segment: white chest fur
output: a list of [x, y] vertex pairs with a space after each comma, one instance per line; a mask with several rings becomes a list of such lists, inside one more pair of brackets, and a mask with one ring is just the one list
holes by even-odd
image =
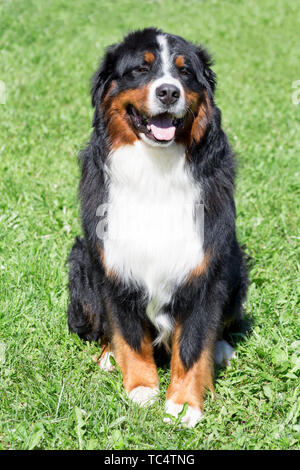
[[200, 199], [200, 193], [185, 165], [184, 147], [174, 144], [166, 148], [152, 147], [139, 140], [135, 145], [121, 147], [110, 155], [107, 164], [109, 190], [107, 222], [108, 226], [108, 235], [104, 243], [105, 263], [107, 267], [117, 273], [124, 281], [137, 283], [145, 288], [149, 299], [147, 314], [153, 323], [161, 332], [161, 338], [172, 326], [163, 309], [170, 301], [175, 288], [186, 279], [190, 271], [203, 260], [202, 240], [196, 230], [194, 215], [195, 203]]

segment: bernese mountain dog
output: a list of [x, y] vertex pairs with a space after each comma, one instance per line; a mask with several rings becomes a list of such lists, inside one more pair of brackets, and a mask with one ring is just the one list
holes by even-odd
[[92, 81], [93, 129], [89, 143], [81, 153], [81, 179], [80, 186], [81, 214], [84, 237], [76, 239], [70, 254], [68, 325], [71, 331], [88, 341], [101, 340], [101, 353], [97, 363], [103, 370], [112, 370], [115, 362], [122, 372], [124, 388], [129, 398], [140, 405], [152, 404], [159, 394], [159, 379], [157, 371], [157, 361], [162, 351], [170, 357], [171, 379], [166, 398], [166, 413], [177, 417], [187, 402], [186, 412], [181, 421], [192, 428], [202, 418], [204, 394], [207, 387], [213, 394], [213, 377], [214, 363], [227, 364], [235, 352], [225, 338], [241, 323], [242, 305], [249, 284], [244, 256], [236, 237], [234, 191], [234, 156], [221, 125], [221, 114], [214, 100], [216, 81], [210, 57], [204, 48], [193, 44], [178, 36], [165, 33], [153, 27], [130, 33], [121, 43], [109, 46]]

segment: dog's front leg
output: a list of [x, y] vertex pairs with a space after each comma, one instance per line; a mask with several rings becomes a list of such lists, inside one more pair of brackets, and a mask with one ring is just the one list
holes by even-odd
[[[201, 328], [206, 323], [200, 324], [195, 324], [196, 319], [194, 317], [193, 321], [188, 321], [184, 324], [177, 323], [174, 333], [172, 347], [171, 370], [171, 382], [167, 392], [166, 413], [177, 417], [183, 409], [184, 404], [187, 403], [186, 413], [182, 417], [180, 421], [190, 427], [194, 427], [199, 421], [203, 414], [203, 404], [206, 387], [214, 394], [213, 379], [213, 371], [214, 363], [213, 358], [215, 343], [213, 328], [209, 331], [207, 327]], [[170, 418], [165, 418], [165, 422], [170, 422]]]
[[158, 395], [159, 389], [159, 381], [156, 367], [153, 356], [152, 341], [150, 334], [146, 331], [140, 342], [140, 346], [134, 349], [125, 339], [120, 330], [115, 328], [113, 332], [112, 345], [115, 359], [121, 370], [123, 378], [124, 387], [130, 399], [142, 406], [152, 404]]

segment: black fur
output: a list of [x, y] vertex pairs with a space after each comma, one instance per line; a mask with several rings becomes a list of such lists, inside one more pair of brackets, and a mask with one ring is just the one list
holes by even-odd
[[[195, 178], [202, 188], [205, 211], [205, 232], [204, 251], [211, 254], [208, 270], [188, 284], [179, 286], [166, 310], [182, 324], [180, 355], [184, 365], [188, 368], [198, 359], [206, 338], [212, 334], [216, 339], [222, 337], [225, 323], [238, 323], [242, 316], [242, 304], [247, 292], [248, 280], [244, 257], [236, 238], [235, 227], [234, 182], [234, 158], [226, 136], [221, 127], [221, 114], [214, 102], [215, 76], [211, 68], [211, 59], [205, 50], [176, 36], [169, 36], [168, 40], [173, 52], [177, 50], [189, 58], [189, 66], [195, 73], [183, 79], [190, 90], [201, 93], [206, 90], [212, 109], [204, 136], [199, 143], [194, 142], [188, 150], [190, 164]], [[118, 325], [125, 339], [134, 349], [139, 350], [145, 327], [154, 330], [146, 314], [147, 294], [141, 289], [106, 276], [101, 261], [100, 253], [102, 245], [96, 234], [96, 227], [100, 219], [96, 214], [98, 206], [106, 201], [107, 195], [104, 178], [104, 162], [111, 145], [100, 104], [113, 79], [117, 82], [116, 94], [131, 87], [141, 86], [152, 78], [136, 75], [134, 69], [143, 51], [156, 51], [156, 36], [160, 32], [152, 28], [129, 35], [121, 44], [110, 46], [93, 79], [92, 90], [92, 103], [95, 108], [92, 135], [88, 145], [81, 155], [82, 174], [80, 188], [81, 212], [84, 240], [77, 238], [70, 255], [70, 304], [68, 310], [68, 321], [70, 330], [86, 340], [94, 341], [104, 337], [110, 339], [110, 327], [111, 315]], [[150, 73], [157, 74], [157, 68]]]

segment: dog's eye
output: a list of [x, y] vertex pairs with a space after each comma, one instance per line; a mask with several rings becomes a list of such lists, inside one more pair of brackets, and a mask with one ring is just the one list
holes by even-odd
[[148, 66], [144, 65], [142, 66], [137, 67], [134, 71], [135, 71], [135, 72], [144, 74], [149, 72], [150, 68]]
[[184, 76], [186, 76], [191, 75], [191, 74], [190, 70], [185, 67], [183, 67], [179, 69], [179, 73]]
[[146, 65], [142, 65], [130, 69], [125, 72], [123, 76], [127, 76], [129, 78], [133, 78], [137, 77], [141, 75], [145, 75], [150, 71], [150, 67]]

